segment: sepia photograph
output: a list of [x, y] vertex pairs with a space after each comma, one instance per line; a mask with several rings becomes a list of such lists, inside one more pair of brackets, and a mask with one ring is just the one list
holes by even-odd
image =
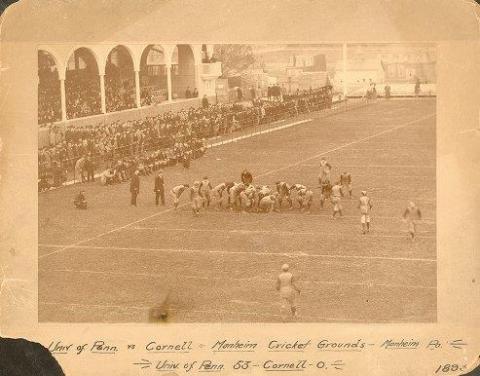
[[474, 0], [82, 0], [0, 0], [0, 372], [1, 376], [195, 375], [211, 372], [221, 375], [259, 375], [289, 372], [311, 375], [463, 375], [474, 375], [479, 365], [480, 322], [479, 206], [480, 166], [480, 6]]
[[38, 174], [38, 322], [171, 322], [176, 323], [323, 322], [368, 323], [437, 322], [436, 185], [436, 45], [432, 43], [366, 43], [273, 44], [175, 43], [150, 41], [140, 44], [117, 40], [107, 43], [38, 44], [38, 87], [38, 121]]

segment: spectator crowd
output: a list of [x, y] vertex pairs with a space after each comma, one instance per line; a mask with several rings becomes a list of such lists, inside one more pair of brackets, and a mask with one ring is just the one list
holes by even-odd
[[300, 113], [327, 108], [331, 105], [331, 98], [312, 91], [311, 95], [292, 96], [281, 102], [270, 102], [256, 99], [252, 105], [236, 104], [220, 104], [210, 105], [205, 97], [202, 103], [202, 107], [186, 109], [176, 112], [169, 112], [136, 120], [122, 121], [115, 121], [108, 124], [87, 125], [56, 129], [55, 136], [51, 138], [50, 146], [41, 148], [38, 153], [39, 183], [39, 190], [44, 190], [54, 186], [60, 186], [69, 178], [79, 181], [94, 181], [95, 172], [102, 172], [102, 183], [107, 184], [128, 180], [136, 169], [142, 174], [147, 175], [161, 167], [182, 163], [187, 169], [191, 160], [202, 156], [206, 150], [206, 139], [231, 133], [251, 126], [296, 116]]
[[65, 81], [66, 105], [67, 118], [70, 119], [83, 117], [101, 113], [100, 84], [98, 75], [92, 74], [85, 72], [67, 71], [67, 78]]
[[51, 71], [50, 66], [42, 66], [39, 68], [38, 103], [38, 124], [52, 123], [61, 120], [60, 86], [60, 81], [58, 78], [58, 74], [56, 70]]

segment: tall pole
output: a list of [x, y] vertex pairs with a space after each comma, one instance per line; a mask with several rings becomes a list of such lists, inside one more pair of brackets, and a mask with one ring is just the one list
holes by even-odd
[[62, 121], [64, 121], [67, 119], [66, 112], [66, 104], [65, 85], [65, 79], [61, 78], [60, 81], [61, 102], [61, 111]]
[[135, 70], [135, 96], [136, 106], [137, 108], [141, 107], [141, 99], [140, 86], [139, 71], [137, 70]]
[[343, 45], [343, 75], [342, 73], [343, 79], [343, 98], [346, 99], [347, 95], [347, 57], [347, 45], [345, 42]]
[[201, 63], [195, 65], [195, 85], [197, 89], [199, 98], [200, 97], [203, 96], [204, 91], [203, 88], [203, 84], [201, 76], [202, 70], [203, 68]]
[[171, 64], [166, 64], [167, 78], [167, 99], [170, 103], [172, 100], [172, 87], [171, 68]]
[[99, 75], [100, 81], [100, 87], [101, 105], [101, 113], [105, 114], [106, 112], [106, 105], [105, 94], [105, 90], [104, 75], [102, 74]]

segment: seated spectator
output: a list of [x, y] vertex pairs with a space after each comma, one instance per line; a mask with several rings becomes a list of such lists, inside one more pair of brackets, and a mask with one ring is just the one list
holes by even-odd
[[74, 204], [77, 209], [87, 209], [87, 202], [84, 193], [84, 191], [80, 191], [80, 193], [76, 196], [74, 200]]

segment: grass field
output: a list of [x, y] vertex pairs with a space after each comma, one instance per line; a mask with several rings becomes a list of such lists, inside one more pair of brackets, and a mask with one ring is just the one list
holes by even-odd
[[[252, 171], [256, 184], [272, 184], [279, 179], [316, 188], [320, 157], [325, 156], [333, 167], [332, 177], [349, 170], [353, 177], [354, 199], [343, 199], [344, 217], [334, 221], [331, 217], [331, 204], [321, 209], [317, 198], [310, 214], [284, 208], [281, 213], [259, 214], [206, 210], [196, 219], [186, 204], [174, 213], [168, 196], [166, 207], [154, 207], [153, 176], [142, 179], [138, 207], [130, 207], [129, 184], [104, 187], [96, 183], [83, 185], [89, 204], [87, 211], [74, 210], [72, 200], [80, 186], [70, 186], [39, 195], [39, 320], [61, 322], [145, 322], [149, 320], [149, 311], [170, 291], [170, 322], [281, 322], [281, 303], [274, 284], [282, 264], [289, 263], [301, 289], [298, 322], [428, 322], [436, 320], [436, 258], [435, 99], [406, 99], [379, 102], [325, 118], [313, 113], [307, 115], [311, 121], [292, 127], [212, 148], [186, 172], [181, 166], [165, 169], [166, 190], [182, 182], [191, 182], [208, 175], [213, 184], [238, 178], [244, 167]], [[424, 215], [416, 242], [410, 242], [401, 215], [410, 199], [417, 203]], [[357, 204], [359, 191], [367, 189], [374, 205], [371, 234], [362, 235]]]

